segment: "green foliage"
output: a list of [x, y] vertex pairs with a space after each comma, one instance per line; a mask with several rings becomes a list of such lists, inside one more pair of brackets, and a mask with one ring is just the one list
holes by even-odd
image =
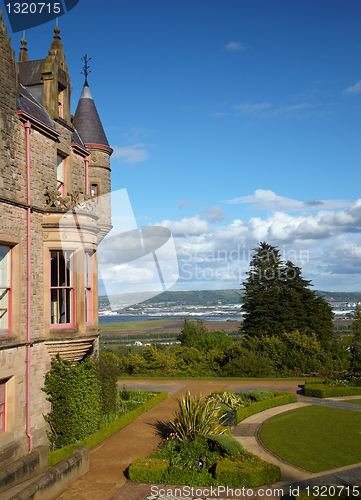
[[43, 391], [48, 395], [47, 399], [52, 405], [50, 413], [44, 417], [50, 426], [49, 439], [53, 449], [67, 445], [83, 439], [98, 429], [101, 417], [101, 389], [95, 364], [90, 359], [72, 365], [69, 361], [62, 360], [58, 354], [51, 362], [51, 370], [46, 375]]
[[290, 332], [297, 330], [308, 333], [315, 333], [319, 341], [325, 345], [332, 337], [332, 309], [325, 300], [309, 289], [310, 282], [302, 278], [300, 269], [289, 261], [285, 263], [281, 260], [280, 250], [262, 241], [258, 248], [254, 249], [255, 253], [250, 263], [250, 269], [247, 280], [243, 283], [245, 294], [243, 300], [243, 310], [245, 314], [242, 331], [249, 336], [278, 335], [286, 331]]
[[225, 392], [213, 393], [206, 399], [208, 400], [212, 400], [219, 403], [219, 404], [224, 405], [229, 409], [234, 410], [236, 410], [241, 407], [245, 406], [245, 404], [242, 400], [240, 396], [236, 394], [228, 392], [229, 391], [223, 391]]
[[262, 460], [249, 452], [244, 453], [230, 458], [223, 458], [217, 462], [215, 473], [216, 478], [221, 484], [225, 484], [230, 487], [235, 486], [254, 487], [275, 482], [281, 480], [281, 472], [279, 467]]
[[273, 393], [269, 391], [261, 390], [251, 390], [253, 391], [248, 391], [245, 395], [247, 399], [249, 398], [254, 401], [258, 402], [271, 399], [275, 397]]
[[98, 375], [101, 387], [102, 414], [105, 415], [115, 411], [116, 407], [117, 391], [118, 365], [118, 359], [113, 353], [101, 353], [97, 365]]
[[354, 312], [353, 322], [351, 326], [351, 333], [355, 336], [355, 340], [360, 341], [361, 339], [361, 304], [359, 301], [356, 305]]
[[230, 347], [233, 343], [232, 339], [227, 336], [224, 330], [216, 331], [208, 331], [202, 320], [191, 321], [186, 318], [183, 321], [183, 326], [179, 335], [178, 339], [183, 347], [193, 347], [204, 353], [214, 348], [224, 349]]
[[245, 450], [241, 443], [231, 436], [225, 434], [221, 435], [217, 435], [209, 437], [209, 441], [213, 442], [214, 447], [214, 451], [218, 451], [222, 456], [233, 456], [245, 452]]
[[148, 411], [162, 401], [168, 398], [168, 392], [163, 391], [158, 393], [151, 399], [132, 411], [120, 417], [115, 421], [100, 429], [80, 442], [66, 446], [58, 450], [48, 453], [48, 462], [49, 466], [54, 465], [65, 458], [69, 457], [78, 446], [86, 446], [90, 448], [94, 447], [108, 437], [112, 435], [120, 430], [144, 413]]
[[250, 416], [265, 410], [271, 408], [291, 403], [297, 402], [297, 396], [291, 393], [280, 391], [271, 391], [275, 396], [271, 399], [267, 400], [253, 403], [243, 408], [237, 409], [237, 423], [241, 422], [241, 421]]
[[129, 468], [129, 478], [131, 481], [144, 482], [156, 483], [160, 482], [161, 477], [165, 474], [169, 467], [169, 463], [167, 459], [147, 458], [138, 458]]
[[176, 418], [169, 424], [172, 431], [178, 435], [181, 440], [185, 439], [192, 442], [197, 436], [208, 436], [218, 434], [222, 434], [226, 432], [226, 428], [219, 423], [221, 419], [224, 415], [218, 403], [214, 401], [207, 400], [205, 401], [201, 395], [192, 395], [188, 392], [184, 398], [176, 400], [179, 406], [179, 411], [175, 413]]
[[361, 395], [361, 387], [356, 387], [348, 386], [350, 387], [334, 386], [327, 386], [321, 383], [319, 384], [314, 383], [310, 384], [306, 383], [305, 388], [305, 395], [307, 396], [319, 398], [325, 398], [343, 396]]

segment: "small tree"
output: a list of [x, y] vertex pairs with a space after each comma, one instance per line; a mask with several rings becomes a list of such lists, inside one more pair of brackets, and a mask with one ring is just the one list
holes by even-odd
[[198, 349], [199, 351], [206, 352], [213, 349], [218, 348], [222, 350], [231, 346], [233, 342], [231, 338], [228, 337], [224, 330], [208, 331], [202, 320], [191, 321], [186, 318], [183, 321], [183, 326], [177, 340], [180, 340], [182, 347], [192, 347]]

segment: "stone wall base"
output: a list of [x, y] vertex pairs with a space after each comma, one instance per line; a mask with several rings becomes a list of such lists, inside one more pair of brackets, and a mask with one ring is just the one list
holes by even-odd
[[77, 479], [89, 471], [89, 448], [85, 447], [78, 447], [70, 457], [60, 462], [45, 472], [36, 477], [27, 487], [12, 496], [8, 496], [9, 500], [51, 500], [72, 484]]

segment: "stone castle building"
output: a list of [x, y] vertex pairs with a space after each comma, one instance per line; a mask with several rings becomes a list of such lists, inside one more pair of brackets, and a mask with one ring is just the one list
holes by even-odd
[[74, 119], [71, 115], [70, 103], [72, 87], [58, 28], [54, 29], [55, 35], [45, 59], [30, 61], [24, 38], [17, 63], [0, 9], [0, 469], [47, 442], [47, 428], [43, 417], [50, 409], [42, 388], [45, 374], [50, 368], [51, 357], [58, 353], [65, 359], [79, 360], [96, 352], [98, 343], [97, 260], [97, 246], [111, 228], [110, 203], [97, 201], [99, 196], [110, 192], [110, 158], [112, 154], [86, 80]]

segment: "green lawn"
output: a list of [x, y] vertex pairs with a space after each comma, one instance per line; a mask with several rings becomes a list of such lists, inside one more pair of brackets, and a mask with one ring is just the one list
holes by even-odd
[[262, 427], [260, 437], [265, 446], [278, 456], [291, 463], [311, 472], [320, 472], [361, 462], [361, 412], [314, 405], [286, 412], [271, 419]]

